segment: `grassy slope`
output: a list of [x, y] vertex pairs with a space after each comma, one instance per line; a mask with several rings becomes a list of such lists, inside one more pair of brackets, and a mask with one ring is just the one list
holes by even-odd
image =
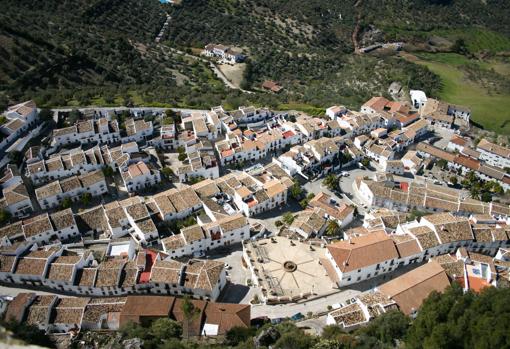
[[[505, 134], [510, 134], [510, 94], [489, 95], [485, 89], [466, 79], [464, 72], [459, 67], [469, 61], [461, 55], [447, 54], [428, 55], [421, 55], [415, 62], [426, 66], [441, 77], [443, 82], [441, 91], [439, 97], [449, 102], [469, 106], [472, 111], [472, 119], [476, 122], [482, 125], [486, 129]], [[496, 63], [501, 69], [508, 69], [500, 67], [506, 65], [502, 63]], [[490, 63], [484, 63], [490, 66]]]

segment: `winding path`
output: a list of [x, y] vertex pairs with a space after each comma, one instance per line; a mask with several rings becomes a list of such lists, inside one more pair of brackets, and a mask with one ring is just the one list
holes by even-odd
[[353, 7], [357, 9], [357, 14], [355, 27], [351, 37], [354, 48], [354, 52], [357, 54], [361, 53], [358, 40], [358, 36], [360, 29], [360, 23], [362, 15], [361, 7], [362, 5], [362, 0], [357, 0]]

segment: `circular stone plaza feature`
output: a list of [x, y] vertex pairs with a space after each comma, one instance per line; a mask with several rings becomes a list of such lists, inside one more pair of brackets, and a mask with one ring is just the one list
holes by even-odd
[[283, 265], [285, 271], [289, 272], [293, 272], [296, 271], [297, 267], [297, 264], [291, 261], [285, 261]]

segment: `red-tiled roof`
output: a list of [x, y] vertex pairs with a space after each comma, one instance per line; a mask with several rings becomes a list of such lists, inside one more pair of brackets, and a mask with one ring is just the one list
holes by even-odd
[[461, 155], [457, 155], [454, 160], [454, 162], [470, 169], [474, 170], [478, 170], [480, 166], [480, 162], [471, 158]]
[[291, 130], [289, 130], [284, 132], [283, 131], [282, 135], [284, 139], [290, 138], [291, 137], [295, 135], [295, 133]]
[[146, 258], [146, 262], [145, 267], [141, 274], [140, 273], [139, 283], [145, 283], [149, 282], [152, 268], [157, 256], [157, 253], [149, 249], [147, 249], [146, 251], [145, 249]]

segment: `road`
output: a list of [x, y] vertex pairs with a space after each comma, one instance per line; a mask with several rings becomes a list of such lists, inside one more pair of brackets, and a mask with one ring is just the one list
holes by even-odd
[[51, 108], [54, 113], [59, 112], [69, 112], [73, 110], [73, 109], [77, 109], [84, 112], [89, 111], [111, 111], [134, 110], [150, 110], [154, 112], [163, 112], [166, 110], [170, 109], [174, 111], [183, 113], [202, 112], [206, 112], [210, 110], [193, 109], [181, 108], [170, 108], [150, 107], [146, 107], [142, 106], [138, 107], [134, 107], [118, 106], [114, 107], [92, 106], [85, 107], [81, 107], [77, 108], [73, 107]]
[[0, 286], [0, 295], [5, 296], [12, 296], [14, 297], [20, 293], [24, 293], [31, 292], [42, 295], [53, 295], [57, 293], [53, 293], [36, 290], [19, 288], [14, 288], [2, 286]]
[[300, 328], [307, 328], [312, 329], [315, 333], [317, 335], [321, 335], [321, 334], [326, 323], [327, 315], [324, 315], [319, 317], [307, 319], [296, 323], [296, 326]]
[[290, 317], [297, 313], [301, 313], [305, 315], [310, 312], [315, 313], [322, 313], [327, 311], [329, 305], [340, 303], [344, 303], [348, 300], [360, 294], [361, 291], [353, 289], [348, 289], [346, 290], [340, 290], [336, 293], [320, 298], [316, 298], [307, 302], [299, 303], [293, 303], [277, 305], [269, 305], [263, 304], [257, 305], [253, 305], [251, 310], [252, 318], [254, 318], [266, 316], [270, 318]]

